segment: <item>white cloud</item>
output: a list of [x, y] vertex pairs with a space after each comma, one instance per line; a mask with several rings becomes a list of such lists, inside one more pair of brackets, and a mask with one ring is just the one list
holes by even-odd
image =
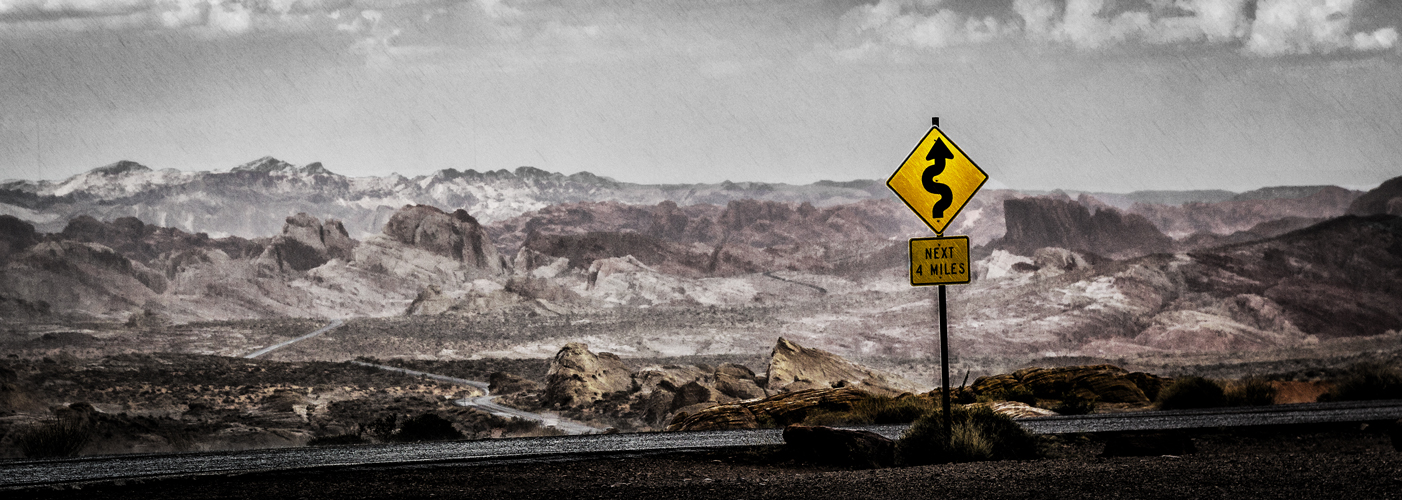
[[990, 41], [1016, 29], [992, 17], [969, 16], [941, 6], [942, 2], [923, 0], [881, 0], [875, 4], [858, 6], [848, 11], [841, 20], [851, 41], [845, 49], [838, 50], [841, 57], [859, 57], [884, 44], [921, 49], [932, 49], [964, 44]]
[[1391, 25], [1371, 32], [1354, 31], [1353, 24], [1368, 4], [1358, 0], [1149, 0], [1138, 5], [1110, 0], [1013, 0], [1010, 11], [1002, 15], [975, 17], [944, 6], [939, 2], [919, 2], [911, 0], [884, 0], [854, 7], [844, 15], [842, 24], [846, 41], [835, 51], [839, 56], [868, 55], [888, 50], [930, 49], [960, 44], [980, 43], [1016, 35], [1033, 42], [1062, 44], [1089, 51], [1131, 44], [1149, 45], [1198, 44], [1239, 47], [1247, 54], [1265, 56], [1296, 54], [1326, 54], [1341, 50], [1374, 51], [1396, 47], [1399, 32]]

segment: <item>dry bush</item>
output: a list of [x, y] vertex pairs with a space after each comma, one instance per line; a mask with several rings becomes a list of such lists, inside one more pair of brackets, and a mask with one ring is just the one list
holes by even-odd
[[935, 410], [938, 405], [933, 398], [909, 395], [898, 398], [874, 395], [853, 403], [849, 409], [842, 411], [819, 410], [809, 413], [803, 421], [808, 425], [855, 425], [911, 423], [923, 415]]
[[14, 442], [26, 458], [54, 458], [76, 456], [93, 438], [92, 428], [81, 419], [61, 418], [53, 421], [46, 422], [19, 435]]
[[953, 427], [950, 434], [946, 434], [941, 410], [928, 413], [915, 421], [897, 443], [897, 463], [907, 466], [954, 462], [1015, 459], [1030, 459], [1039, 457], [1037, 438], [1007, 416], [995, 413], [986, 407], [955, 406], [951, 408]]
[[1320, 382], [1286, 381], [1273, 381], [1272, 385], [1276, 388], [1276, 404], [1308, 403], [1317, 401], [1319, 397], [1329, 391], [1333, 386]]
[[1361, 363], [1352, 366], [1343, 377], [1335, 381], [1334, 388], [1319, 397], [1318, 401], [1351, 401], [1393, 399], [1402, 399], [1402, 371], [1387, 365], [1376, 363]]
[[1274, 404], [1277, 396], [1277, 388], [1267, 380], [1252, 377], [1229, 384], [1224, 392], [1226, 406], [1264, 406]]
[[1226, 403], [1225, 391], [1218, 383], [1199, 376], [1187, 376], [1178, 378], [1160, 391], [1158, 404], [1160, 409], [1166, 410], [1208, 408], [1223, 407]]

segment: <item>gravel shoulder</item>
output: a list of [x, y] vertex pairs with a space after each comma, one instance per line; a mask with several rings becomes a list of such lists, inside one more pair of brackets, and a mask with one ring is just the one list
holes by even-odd
[[386, 468], [360, 468], [212, 476], [33, 489], [20, 492], [25, 498], [137, 498], [145, 500], [207, 498], [261, 499], [274, 498], [509, 498], [513, 500], [579, 498], [786, 498], [881, 499], [935, 497], [948, 498], [1291, 498], [1402, 498], [1402, 452], [1395, 451], [1386, 435], [1349, 426], [1199, 432], [1191, 436], [1197, 452], [1178, 456], [1100, 458], [1104, 436], [1060, 436], [1047, 445], [1048, 458], [1034, 461], [987, 462], [869, 470], [851, 470], [796, 461], [777, 447], [702, 453], [677, 453], [530, 464], [447, 464]]

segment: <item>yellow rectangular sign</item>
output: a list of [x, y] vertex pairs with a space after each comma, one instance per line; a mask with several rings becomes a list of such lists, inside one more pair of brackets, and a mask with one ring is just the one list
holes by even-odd
[[960, 284], [967, 284], [971, 282], [969, 247], [969, 240], [967, 236], [953, 236], [955, 237], [914, 238], [909, 240], [911, 265], [910, 276], [912, 286]]

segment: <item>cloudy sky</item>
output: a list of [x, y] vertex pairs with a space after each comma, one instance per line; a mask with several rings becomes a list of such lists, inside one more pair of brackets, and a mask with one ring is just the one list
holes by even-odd
[[713, 182], [724, 180], [805, 183], [823, 179], [885, 178], [924, 134], [931, 117], [999, 183], [1017, 188], [1125, 191], [1145, 189], [1245, 189], [1282, 184], [1336, 184], [1366, 188], [1402, 173], [1402, 5], [1382, 0], [933, 0], [827, 1], [655, 0], [0, 0], [0, 178], [58, 179], [126, 158], [160, 169], [223, 170], [267, 154], [299, 165], [315, 161], [346, 175], [425, 174], [444, 168], [488, 170], [529, 165], [566, 174], [585, 170], [631, 182]]

